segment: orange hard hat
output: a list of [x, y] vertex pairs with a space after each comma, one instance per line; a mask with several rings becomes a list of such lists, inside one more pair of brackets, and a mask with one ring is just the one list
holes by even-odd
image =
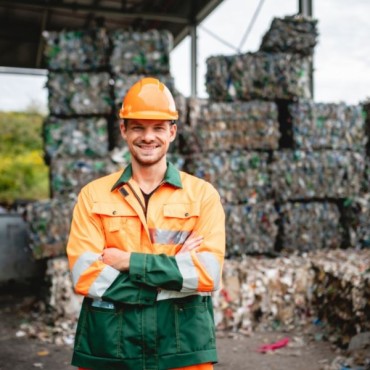
[[120, 118], [125, 119], [139, 119], [162, 120], [178, 120], [178, 115], [173, 96], [167, 87], [157, 79], [148, 77], [140, 80], [131, 87], [127, 93], [123, 101], [122, 107], [119, 113]]

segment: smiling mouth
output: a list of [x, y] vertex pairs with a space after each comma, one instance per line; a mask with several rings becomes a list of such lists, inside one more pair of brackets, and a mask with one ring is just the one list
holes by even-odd
[[151, 146], [145, 145], [140, 145], [139, 143], [138, 147], [143, 150], [153, 150], [160, 147], [158, 146], [160, 145], [149, 145]]

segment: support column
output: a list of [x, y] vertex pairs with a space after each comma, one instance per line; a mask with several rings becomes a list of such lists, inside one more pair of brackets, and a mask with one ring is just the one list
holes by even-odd
[[[313, 16], [313, 7], [312, 0], [298, 0], [299, 2], [299, 12], [302, 16], [311, 17]], [[309, 82], [310, 86], [309, 86], [312, 100], [314, 97], [314, 74], [313, 59], [313, 55], [309, 65], [309, 77], [310, 81]]]
[[190, 27], [191, 47], [191, 97], [196, 97], [197, 95], [197, 28], [195, 24], [194, 24], [190, 26]]

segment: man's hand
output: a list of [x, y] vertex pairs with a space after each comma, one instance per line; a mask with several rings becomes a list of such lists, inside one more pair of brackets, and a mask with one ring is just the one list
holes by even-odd
[[199, 247], [201, 244], [203, 240], [203, 236], [195, 235], [197, 234], [193, 231], [188, 237], [181, 248], [176, 254], [188, 252], [195, 250], [196, 251]]
[[123, 251], [117, 248], [107, 248], [103, 250], [101, 257], [102, 262], [120, 271], [125, 271], [129, 270], [129, 265], [131, 253]]

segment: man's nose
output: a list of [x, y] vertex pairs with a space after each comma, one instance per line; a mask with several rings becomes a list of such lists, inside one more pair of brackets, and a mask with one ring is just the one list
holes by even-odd
[[151, 128], [146, 128], [143, 133], [143, 140], [146, 141], [150, 141], [154, 140], [155, 135], [154, 134], [154, 130]]

